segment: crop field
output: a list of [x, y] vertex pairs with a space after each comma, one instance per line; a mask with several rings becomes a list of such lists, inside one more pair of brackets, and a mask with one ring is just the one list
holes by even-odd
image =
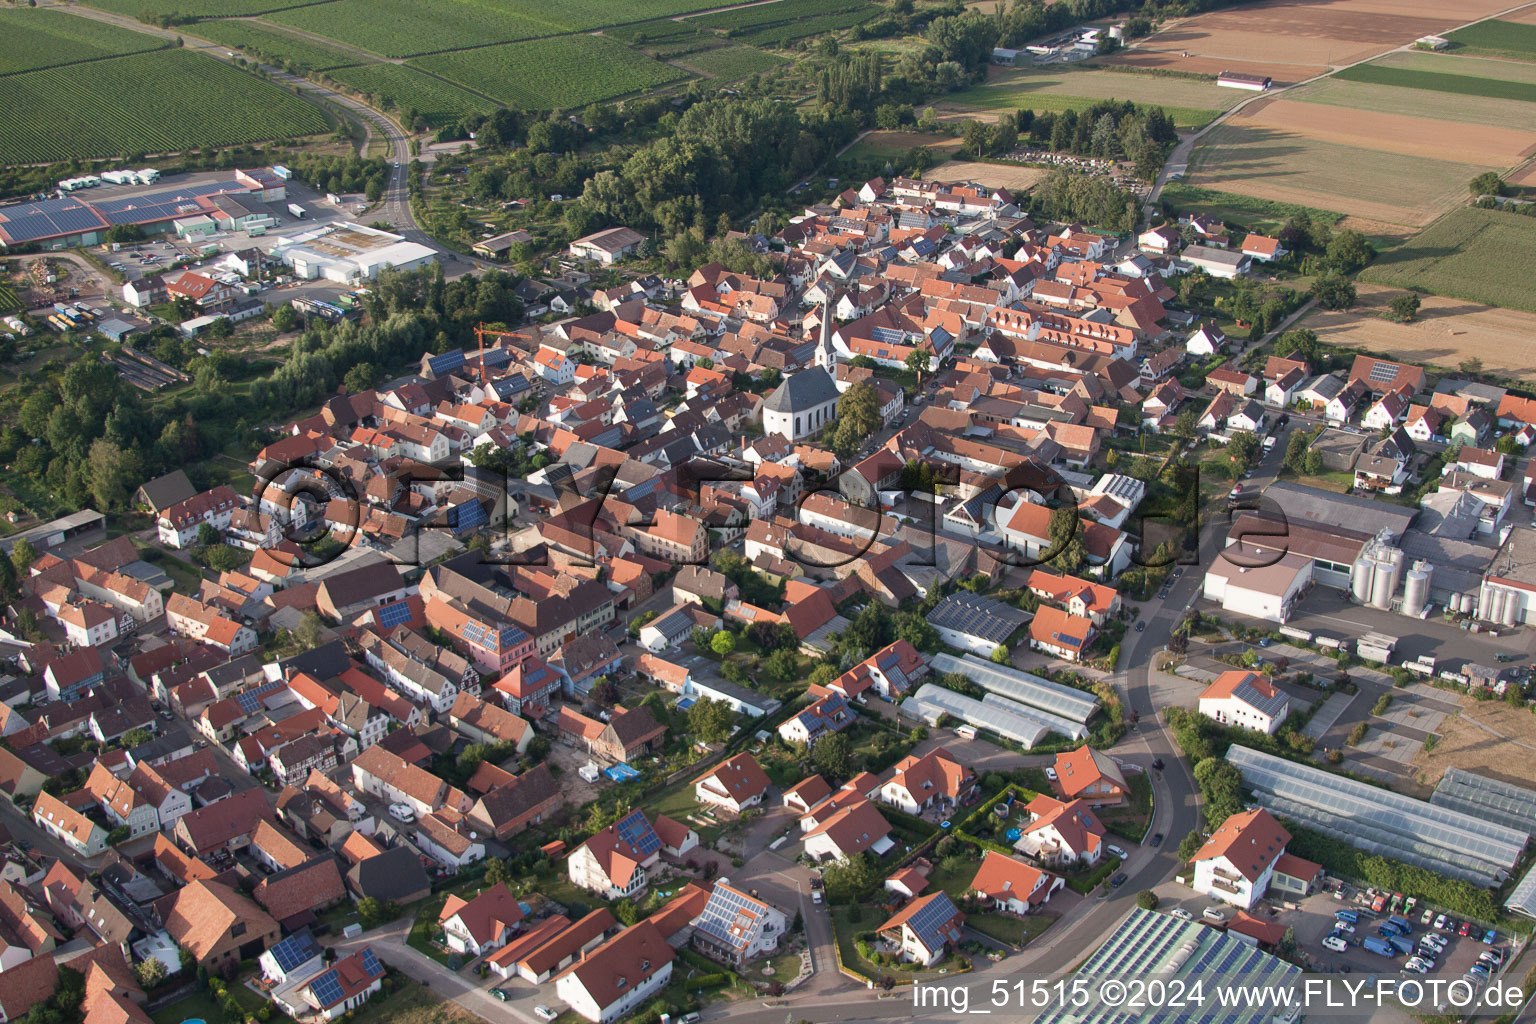
[[726, 81], [741, 79], [750, 75], [771, 70], [785, 63], [784, 59], [750, 46], [733, 45], [685, 55], [677, 59], [677, 63], [690, 70]]
[[[1154, 52], [1170, 58], [1165, 66], [1187, 70], [1219, 71], [1223, 69], [1248, 72], [1283, 55], [1285, 61], [1300, 65], [1335, 66], [1361, 61], [1408, 43], [1421, 36], [1441, 32], [1478, 16], [1493, 14], [1507, 6], [1502, 0], [1466, 0], [1450, 6], [1439, 0], [1276, 0], [1208, 12], [1189, 18], [1172, 20], [1167, 27], [1138, 43], [1138, 52]], [[1211, 65], [1196, 68], [1172, 59], [1186, 52]], [[1297, 73], [1276, 75], [1282, 81], [1298, 81]], [[1255, 73], [1274, 74], [1266, 69]]]
[[1291, 99], [1313, 104], [1322, 104], [1372, 113], [1400, 114], [1410, 112], [1422, 117], [1478, 125], [1516, 129], [1527, 132], [1536, 132], [1536, 103], [1468, 96], [1422, 90], [1406, 90], [1393, 86], [1341, 80], [1331, 77], [1286, 93]]
[[1250, 60], [1233, 60], [1225, 58], [1203, 56], [1179, 49], [1162, 50], [1144, 49], [1139, 43], [1137, 49], [1123, 50], [1102, 60], [1106, 63], [1148, 70], [1169, 70], [1193, 74], [1215, 76], [1224, 71], [1230, 71], [1271, 77], [1276, 85], [1289, 85], [1324, 74], [1330, 69], [1326, 65], [1294, 64], [1279, 64]]
[[778, 2], [762, 4], [697, 16], [688, 20], [704, 27], [723, 30], [731, 35], [785, 22], [810, 18], [818, 16], [870, 8], [869, 0], [778, 0]]
[[[144, 13], [155, 16], [176, 15], [217, 18], [255, 15], [303, 4], [306, 0], [91, 0], [90, 6], [135, 18]], [[324, 3], [328, 0], [311, 0], [315, 3]]]
[[1025, 108], [1041, 111], [1081, 111], [1105, 99], [1133, 100], [1137, 103], [1162, 106], [1181, 128], [1201, 127], [1247, 95], [1206, 82], [1167, 76], [1155, 76], [1090, 69], [1048, 69], [991, 72], [987, 83], [944, 96], [937, 105], [941, 108], [954, 108], [999, 113]]
[[417, 58], [410, 64], [510, 105], [533, 110], [580, 106], [687, 77], [685, 72], [655, 60], [604, 36], [575, 35]]
[[488, 113], [496, 109], [495, 102], [421, 71], [404, 65], [385, 63], [338, 69], [327, 72], [328, 77], [364, 93], [387, 98], [396, 109], [409, 107], [418, 111], [435, 126], [455, 122], [469, 112]]
[[391, 57], [429, 54], [467, 47], [522, 40], [682, 14], [709, 6], [709, 0], [628, 0], [620, 5], [607, 0], [436, 0], [428, 5], [414, 0], [332, 0], [326, 3], [273, 13], [266, 20], [298, 28]]
[[196, 34], [223, 45], [269, 61], [288, 61], [304, 69], [323, 70], [359, 63], [357, 57], [345, 51], [329, 48], [255, 21], [239, 19], [222, 19], [202, 22], [196, 26]]
[[1536, 84], [1425, 70], [1379, 66], [1366, 64], [1340, 70], [1334, 77], [1349, 81], [1364, 82], [1411, 89], [1436, 91], [1470, 96], [1527, 101], [1536, 101]]
[[604, 28], [604, 35], [632, 44], [661, 44], [676, 43], [699, 38], [705, 35], [693, 22], [665, 18]]
[[1536, 219], [1498, 211], [1463, 207], [1440, 219], [1400, 247], [1379, 256], [1361, 275], [1364, 280], [1393, 286], [1420, 289], [1434, 294], [1536, 313], [1536, 289], [1531, 289], [1529, 269], [1536, 257]]
[[410, 0], [335, 0], [325, 4], [277, 12], [264, 20], [324, 36], [392, 58], [435, 52], [453, 48], [519, 40], [566, 31], [566, 25], [513, 10], [511, 4], [500, 8], [467, 0], [437, 0], [429, 5]]
[[1026, 190], [1045, 178], [1051, 172], [1047, 169], [1014, 164], [999, 164], [958, 160], [951, 160], [924, 172], [923, 177], [929, 180], [942, 181], [973, 181], [992, 188], [1005, 188], [1017, 194]]
[[911, 150], [918, 147], [927, 147], [939, 155], [959, 149], [964, 141], [958, 136], [889, 130], [880, 130], [871, 132], [849, 149], [847, 154], [850, 158], [903, 157]]
[[1458, 52], [1481, 53], [1527, 60], [1536, 60], [1536, 25], [1513, 21], [1489, 20], [1449, 33], [1445, 36], [1458, 46]]
[[[328, 122], [318, 109], [295, 96], [207, 55], [183, 49], [173, 49], [9, 76], [6, 110], [0, 116], [0, 161], [25, 164], [77, 157], [184, 150], [314, 134], [328, 130]], [[187, 95], [195, 88], [198, 102], [187, 102]]]
[[0, 313], [8, 314], [20, 311], [22, 307], [21, 301], [14, 289], [8, 283], [0, 282]]
[[1339, 213], [1195, 186], [1177, 182], [1168, 182], [1159, 197], [1180, 213], [1208, 214], [1243, 225], [1252, 231], [1258, 223], [1278, 225], [1288, 219], [1304, 213], [1313, 219], [1335, 224], [1345, 218]]
[[1387, 54], [1370, 63], [1374, 67], [1387, 67], [1447, 73], [1474, 77], [1536, 84], [1536, 64], [1462, 54], [1449, 51], [1431, 52], [1410, 50]]
[[1362, 282], [1357, 285], [1358, 303], [1347, 311], [1314, 310], [1300, 326], [1312, 329], [1328, 344], [1367, 351], [1422, 364], [1456, 367], [1466, 358], [1479, 357], [1489, 371], [1536, 380], [1536, 314], [1472, 303], [1460, 299], [1431, 295], [1421, 296], [1421, 308], [1414, 321], [1399, 325], [1383, 316], [1391, 299], [1404, 293], [1402, 289]]
[[18, 9], [0, 11], [0, 75], [63, 65], [96, 58], [141, 52], [166, 47], [169, 41], [151, 35], [128, 31], [114, 25], [50, 9]]
[[[1185, 182], [1198, 187], [1409, 226], [1424, 225], [1465, 199], [1467, 182], [1484, 170], [1505, 168], [1515, 161], [1514, 146], [1530, 141], [1516, 131], [1389, 115], [1365, 115], [1338, 107], [1290, 102], [1276, 111], [1277, 99], [1251, 118], [1246, 111], [1220, 125], [1203, 138], [1191, 156]], [[1449, 154], [1495, 160], [1484, 165], [1431, 158], [1429, 153]], [[1450, 141], [1456, 138], [1475, 148], [1463, 151]], [[1394, 127], [1409, 134], [1401, 138], [1389, 137]], [[1376, 144], [1392, 146], [1390, 150], [1368, 148]], [[1448, 139], [1435, 134], [1441, 130], [1452, 133]]]

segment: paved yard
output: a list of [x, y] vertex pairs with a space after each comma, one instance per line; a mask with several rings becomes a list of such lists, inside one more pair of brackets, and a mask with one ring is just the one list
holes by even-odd
[[1312, 717], [1302, 731], [1303, 736], [1319, 742], [1346, 711], [1358, 695], [1342, 693], [1334, 693]]

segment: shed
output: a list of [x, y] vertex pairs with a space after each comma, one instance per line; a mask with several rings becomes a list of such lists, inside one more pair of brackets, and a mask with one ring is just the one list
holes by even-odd
[[139, 330], [139, 326], [117, 318], [110, 318], [100, 323], [97, 328], [101, 334], [111, 341], [120, 342]]

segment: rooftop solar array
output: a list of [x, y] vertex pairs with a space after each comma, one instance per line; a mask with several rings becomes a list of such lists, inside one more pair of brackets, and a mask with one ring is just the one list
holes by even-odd
[[311, 991], [322, 1008], [332, 1007], [343, 1000], [343, 991], [337, 970], [333, 968], [316, 977], [310, 984]]
[[1400, 367], [1393, 363], [1377, 362], [1372, 368], [1369, 375], [1370, 381], [1377, 383], [1387, 383], [1392, 381], [1399, 375]]
[[762, 905], [732, 888], [722, 884], [716, 884], [696, 925], [697, 929], [734, 949], [743, 949], [750, 943], [756, 922], [762, 915]]
[[619, 839], [633, 848], [644, 858], [660, 850], [661, 841], [642, 811], [636, 810], [619, 821], [615, 826]]
[[918, 911], [907, 921], [907, 925], [929, 949], [936, 949], [942, 946], [948, 938], [942, 928], [955, 917], [957, 910], [947, 894], [941, 891]]
[[931, 725], [936, 724], [941, 715], [949, 715], [977, 728], [986, 730], [1029, 747], [1036, 745], [1053, 730], [1050, 724], [1028, 711], [1022, 704], [985, 703], [929, 682], [923, 686], [902, 705], [903, 712], [920, 716]]
[[264, 698], [286, 687], [286, 682], [282, 679], [266, 681], [255, 687], [248, 689], [237, 695], [237, 701], [242, 711], [249, 715], [261, 709]]
[[307, 929], [287, 937], [268, 950], [279, 968], [286, 974], [321, 953], [321, 949]]
[[[358, 954], [361, 964], [369, 976], [379, 975], [383, 973], [382, 966], [371, 949], [371, 947], [366, 947]], [[527, 904], [519, 904], [527, 913]]]
[[1529, 838], [1526, 833], [1447, 807], [1439, 806], [1235, 744], [1227, 752], [1227, 760], [1237, 766], [1258, 803], [1273, 813], [1294, 820], [1371, 853], [1380, 854], [1479, 885], [1493, 885], [1505, 879], [1519, 859]]
[[[1299, 968], [1246, 943], [1229, 933], [1219, 932], [1194, 921], [1182, 921], [1164, 913], [1135, 909], [1083, 965], [1080, 975], [1119, 979], [1152, 975], [1207, 979], [1212, 983], [1279, 987], [1300, 976]], [[1260, 1024], [1273, 1016], [1273, 1008], [1221, 1005], [1211, 999], [1197, 1016], [1194, 1010], [1134, 1013], [1092, 1001], [1080, 1008], [1071, 1006], [1046, 1012], [1034, 1024], [1127, 1024], [1162, 1021], [1184, 1024]]]
[[58, 235], [70, 234], [102, 229], [108, 226], [108, 221], [79, 198], [67, 197], [0, 207], [0, 230], [10, 242], [17, 244]]
[[1027, 613], [992, 599], [972, 594], [952, 594], [942, 600], [926, 617], [928, 622], [937, 628], [946, 628], [999, 645], [1030, 618]]
[[1531, 835], [1536, 833], [1536, 791], [1452, 767], [1448, 769], [1431, 797], [1432, 804], [1487, 819]]
[[1077, 723], [1085, 723], [1098, 709], [1098, 699], [1092, 694], [1053, 682], [1023, 671], [999, 665], [972, 655], [960, 657], [941, 652], [932, 659], [932, 670], [942, 674], [958, 672], [985, 689], [1025, 705]]
[[411, 619], [412, 615], [411, 607], [407, 601], [401, 600], [381, 607], [376, 610], [376, 616], [378, 623], [381, 627], [391, 629], [403, 625]]
[[248, 191], [247, 187], [232, 181], [183, 186], [176, 189], [111, 199], [91, 200], [90, 204], [113, 224], [136, 224], [170, 219], [188, 214], [205, 212], [197, 201], [200, 197], [228, 193], [243, 193]]

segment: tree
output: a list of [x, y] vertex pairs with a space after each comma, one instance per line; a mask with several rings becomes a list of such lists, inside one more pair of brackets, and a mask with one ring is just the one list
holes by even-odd
[[31, 542], [25, 538], [21, 538], [14, 543], [11, 553], [11, 559], [13, 566], [19, 575], [25, 576], [29, 568], [38, 558], [39, 554]]
[[1176, 417], [1175, 422], [1171, 429], [1173, 435], [1183, 440], [1190, 440], [1195, 436], [1200, 417], [1200, 411], [1191, 408], [1183, 411]]
[[990, 657], [993, 662], [1001, 665], [1005, 665], [1009, 664], [1010, 658], [1010, 653], [1009, 648], [1005, 645], [999, 645], [992, 650]]
[[644, 914], [632, 899], [624, 898], [614, 905], [613, 912], [618, 921], [626, 927], [638, 923]]
[[136, 451], [127, 450], [110, 440], [99, 438], [90, 445], [87, 461], [91, 491], [101, 509], [118, 509], [124, 507], [130, 494], [142, 477], [142, 460]]
[[975, 154], [978, 159], [983, 156], [990, 140], [991, 132], [987, 125], [979, 121], [972, 120], [965, 123], [963, 131], [963, 139], [965, 148]]
[[828, 900], [836, 904], [843, 904], [852, 902], [873, 887], [880, 879], [880, 874], [870, 862], [866, 854], [860, 853], [848, 858], [840, 859], [829, 864], [822, 872]]
[[366, 897], [356, 903], [361, 922], [367, 930], [389, 922], [398, 917], [400, 913], [400, 907], [392, 901], [381, 901], [374, 897]]
[[1482, 374], [1484, 367], [1482, 360], [1477, 357], [1470, 357], [1460, 362], [1458, 367], [1461, 372], [1468, 375], [1473, 375]]
[[1420, 308], [1421, 300], [1417, 294], [1410, 292], [1393, 298], [1389, 303], [1389, 318], [1402, 323], [1410, 322], [1417, 314]]
[[735, 648], [735, 637], [729, 632], [723, 629], [714, 633], [710, 641], [710, 649], [716, 654], [723, 658], [731, 654]]
[[1521, 447], [1519, 441], [1514, 433], [1509, 433], [1498, 439], [1495, 444], [1495, 450], [1503, 454], [1512, 456], [1518, 454]]
[[486, 883], [493, 886], [499, 884], [512, 883], [517, 876], [504, 858], [493, 857], [487, 860], [484, 878]]
[[347, 371], [343, 379], [343, 384], [349, 392], [354, 393], [364, 392], [371, 388], [379, 376], [377, 368], [370, 362], [360, 362]]
[[1304, 472], [1309, 476], [1317, 476], [1323, 471], [1324, 467], [1321, 453], [1315, 450], [1307, 451], [1303, 465]]
[[1136, 900], [1138, 907], [1144, 910], [1156, 910], [1160, 903], [1159, 897], [1151, 890], [1142, 890], [1137, 895]]
[[866, 380], [854, 384], [837, 399], [837, 425], [833, 432], [831, 445], [838, 454], [845, 457], [855, 452], [864, 441], [878, 430], [882, 424], [878, 392], [870, 381]]
[[197, 532], [197, 545], [201, 547], [208, 547], [222, 543], [221, 533], [210, 523], [205, 521], [199, 524]]
[[1053, 553], [1048, 563], [1060, 572], [1069, 574], [1074, 573], [1086, 562], [1086, 550], [1082, 540], [1077, 511], [1072, 507], [1061, 507], [1051, 512], [1048, 528], [1049, 552]]
[[699, 699], [686, 713], [688, 731], [698, 739], [705, 743], [721, 743], [731, 734], [734, 714], [730, 706], [722, 701], [705, 697]]
[[1470, 193], [1474, 196], [1482, 196], [1486, 195], [1499, 196], [1505, 192], [1505, 184], [1496, 172], [1490, 171], [1482, 173], [1470, 180], [1469, 187]]
[[855, 764], [853, 745], [846, 735], [839, 733], [833, 733], [816, 741], [812, 750], [812, 761], [818, 772], [824, 775], [838, 779], [845, 779], [854, 774]]
[[164, 981], [168, 975], [166, 965], [156, 956], [151, 956], [147, 959], [142, 961], [135, 966], [135, 973], [142, 988], [150, 990], [156, 987]]
[[283, 304], [273, 308], [270, 319], [272, 326], [279, 332], [291, 331], [300, 325], [300, 318], [297, 312], [291, 305]]
[[798, 675], [798, 660], [794, 651], [787, 649], [778, 649], [763, 660], [763, 671], [771, 678], [781, 683], [793, 681]]
[[1285, 353], [1291, 358], [1299, 359], [1313, 365], [1318, 363], [1323, 353], [1316, 332], [1305, 328], [1295, 328], [1282, 334], [1276, 344], [1276, 351]]
[[122, 747], [126, 749], [136, 748], [152, 741], [153, 735], [148, 729], [137, 728], [128, 731], [123, 736], [121, 742]]
[[1329, 266], [1341, 274], [1352, 274], [1363, 268], [1374, 258], [1375, 251], [1360, 231], [1346, 230], [1335, 233], [1325, 248], [1325, 259]]
[[1291, 433], [1288, 441], [1284, 461], [1284, 467], [1294, 473], [1299, 474], [1304, 471], [1306, 457], [1308, 453], [1309, 433], [1301, 430], [1296, 430]]
[[324, 632], [324, 624], [315, 610], [309, 609], [302, 613], [300, 623], [295, 632], [296, 640], [307, 650], [319, 646]]
[[1231, 816], [1242, 811], [1242, 776], [1236, 766], [1221, 758], [1209, 757], [1196, 765], [1193, 773], [1202, 795], [1204, 804], [1202, 809], [1207, 830], [1213, 831]]
[[904, 362], [907, 370], [920, 378], [922, 374], [928, 371], [930, 360], [929, 353], [920, 347], [916, 347], [905, 357]]
[[1318, 276], [1311, 285], [1310, 294], [1324, 308], [1334, 310], [1342, 310], [1350, 308], [1356, 301], [1356, 288], [1350, 280], [1334, 269]]

